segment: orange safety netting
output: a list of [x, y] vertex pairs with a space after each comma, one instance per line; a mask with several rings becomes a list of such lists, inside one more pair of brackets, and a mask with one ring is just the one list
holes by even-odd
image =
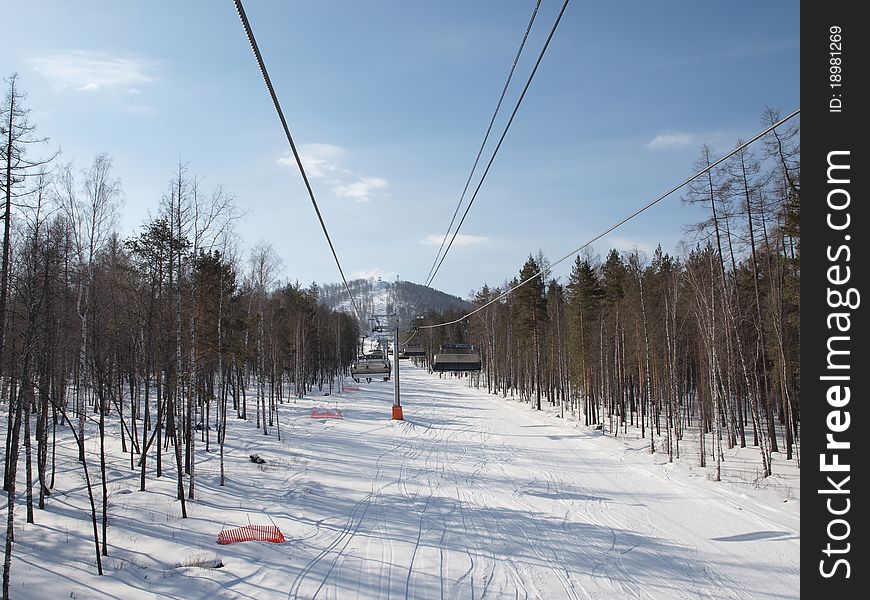
[[339, 419], [343, 419], [343, 415], [339, 409], [332, 410], [312, 409], [311, 414], [311, 418], [318, 419], [332, 418]]
[[283, 534], [277, 526], [271, 525], [247, 525], [241, 527], [223, 530], [218, 534], [217, 543], [222, 545], [248, 541], [263, 541], [273, 543], [283, 543], [285, 539]]

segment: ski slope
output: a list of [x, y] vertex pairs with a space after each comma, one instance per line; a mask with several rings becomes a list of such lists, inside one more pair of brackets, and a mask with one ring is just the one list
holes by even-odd
[[[189, 504], [190, 519], [180, 520], [170, 453], [166, 455], [167, 477], [149, 480], [149, 493], [138, 492], [138, 481], [122, 455], [112, 457], [109, 543], [105, 577], [96, 577], [87, 502], [71, 444], [58, 459], [62, 474], [46, 511], [37, 511], [37, 525], [24, 525], [23, 507], [17, 508], [13, 598], [139, 598], [438, 599], [531, 598], [556, 599], [799, 598], [799, 500], [792, 493], [745, 492], [737, 485], [708, 481], [703, 471], [685, 463], [666, 464], [666, 455], [650, 456], [646, 440], [606, 437], [544, 412], [467, 387], [467, 379], [440, 378], [401, 362], [401, 388], [406, 421], [388, 421], [394, 386], [390, 383], [360, 384], [357, 391], [308, 398], [281, 407], [282, 442], [273, 430], [267, 437], [250, 422], [233, 421], [226, 450], [228, 486], [219, 488], [216, 446], [207, 454], [198, 445], [197, 501]], [[220, 546], [214, 542], [220, 529], [248, 524], [278, 524], [288, 540], [283, 544], [251, 542]], [[340, 409], [344, 419], [311, 419], [311, 408]], [[251, 463], [247, 456], [255, 451], [267, 461], [262, 466]], [[220, 560], [222, 569], [206, 568], [210, 562]]]

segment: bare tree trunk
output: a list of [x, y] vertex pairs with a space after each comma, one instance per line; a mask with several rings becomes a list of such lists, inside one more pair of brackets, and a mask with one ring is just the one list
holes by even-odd
[[651, 419], [650, 434], [650, 454], [655, 453], [655, 428], [652, 423], [653, 416], [655, 412], [652, 403], [652, 398], [650, 392], [651, 385], [650, 372], [650, 346], [647, 322], [644, 289], [642, 275], [638, 264], [638, 280], [640, 292], [641, 308], [643, 326], [645, 350], [645, 383], [644, 402], [648, 402], [650, 406], [650, 415]]
[[[766, 348], [760, 294], [758, 284], [759, 274], [750, 193], [748, 177], [744, 154], [739, 152], [745, 204], [747, 215], [751, 254], [751, 261], [753, 272], [753, 285], [756, 309], [757, 325], [759, 340], [757, 350], [761, 364], [762, 378], [760, 396], [761, 400], [765, 403], [767, 416], [768, 434], [770, 441], [770, 452], [778, 451], [772, 412], [773, 410], [768, 383], [767, 368], [765, 364]], [[765, 459], [769, 462], [769, 456]]]
[[[91, 510], [92, 525], [95, 545], [95, 553], [98, 573], [101, 577], [103, 574], [98, 527], [96, 508], [92, 487], [86, 460], [81, 461], [86, 483]], [[80, 449], [80, 455], [84, 455], [84, 438], [78, 437], [73, 426], [66, 413], [61, 409], [62, 416], [69, 426]]]
[[102, 493], [102, 556], [108, 556], [107, 543], [108, 507], [108, 499], [105, 442], [105, 417], [107, 406], [106, 406], [104, 381], [99, 381], [99, 390], [98, 395], [100, 415], [99, 422], [101, 483]]
[[19, 390], [12, 387], [10, 394], [10, 413], [14, 414], [12, 426], [10, 432], [10, 452], [7, 458], [9, 481], [7, 493], [7, 521], [3, 581], [3, 599], [8, 600], [11, 569], [11, 557], [14, 538], [14, 511], [16, 487], [16, 480], [19, 450], [18, 439], [21, 426], [22, 407]]
[[717, 377], [719, 369], [717, 351], [716, 318], [715, 283], [716, 276], [714, 271], [713, 259], [711, 255], [710, 260], [710, 331], [709, 335], [711, 359], [710, 372], [711, 390], [711, 400], [713, 407], [713, 427], [714, 443], [716, 450], [716, 481], [721, 481], [721, 434], [719, 419], [719, 403], [718, 392], [719, 388]]
[[182, 518], [187, 518], [184, 484], [184, 476], [182, 455], [179, 438], [180, 438], [175, 417], [176, 410], [174, 399], [167, 408], [167, 435], [173, 440], [174, 446], [174, 452], [176, 460], [177, 480], [177, 499], [181, 501]]
[[39, 384], [39, 410], [36, 427], [37, 447], [37, 477], [39, 485], [39, 493], [38, 506], [41, 510], [45, 508], [45, 498], [50, 492], [46, 485], [46, 476], [48, 449], [48, 428], [49, 384], [50, 378], [49, 367], [50, 363], [49, 356], [53, 356], [53, 352], [47, 353], [42, 365]]
[[[3, 219], [4, 232], [2, 254], [2, 268], [0, 268], [0, 365], [2, 367], [6, 340], [6, 336], [8, 285], [10, 272], [12, 195], [13, 128], [13, 121], [15, 113], [15, 102], [17, 98], [15, 91], [15, 78], [13, 77], [10, 84], [10, 102], [8, 110], [8, 122], [6, 126], [7, 139], [5, 155], [5, 197]], [[6, 451], [4, 465], [4, 490], [9, 491], [13, 479], [10, 475], [10, 460], [12, 456], [11, 442], [13, 427], [13, 412], [11, 405], [7, 417]], [[6, 575], [4, 571], [4, 599], [8, 597], [8, 584], [5, 579]], [[2, 385], [2, 378], [0, 378], [0, 385]], [[12, 384], [10, 377], [10, 389]]]
[[25, 406], [23, 407], [24, 427], [25, 463], [26, 485], [26, 523], [34, 523], [33, 500], [33, 481], [32, 466], [31, 435], [30, 418], [32, 407], [32, 387], [28, 382], [26, 391], [23, 395]]

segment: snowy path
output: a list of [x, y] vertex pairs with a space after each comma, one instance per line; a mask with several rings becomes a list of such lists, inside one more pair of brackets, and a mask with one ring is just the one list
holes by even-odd
[[[197, 501], [188, 505], [190, 519], [180, 520], [170, 453], [166, 455], [167, 476], [157, 481], [150, 471], [147, 493], [138, 492], [138, 477], [124, 466], [130, 460], [119, 453], [111, 458], [109, 554], [103, 579], [95, 576], [84, 488], [71, 443], [60, 453], [58, 489], [32, 526], [23, 524], [23, 507], [18, 507], [13, 596], [33, 598], [192, 598], [383, 599], [738, 599], [799, 597], [799, 501], [743, 495], [735, 485], [710, 482], [689, 461], [668, 466], [665, 455], [650, 456], [643, 440], [606, 437], [529, 408], [467, 387], [467, 380], [443, 379], [402, 363], [402, 385], [406, 422], [389, 421], [393, 390], [390, 383], [361, 384], [356, 392], [305, 399], [281, 406], [282, 442], [272, 430], [267, 437], [252, 422], [233, 420], [227, 448], [227, 486], [218, 486], [218, 456], [198, 445]], [[216, 546], [217, 531], [247, 523], [278, 524], [288, 540], [283, 544], [250, 543]], [[340, 408], [345, 419], [311, 419], [314, 408]], [[194, 565], [219, 558], [224, 568], [212, 569]], [[258, 466], [247, 460], [254, 451], [268, 461]]]
[[[362, 385], [354, 404], [344, 409], [345, 421], [325, 423], [324, 431], [306, 429], [308, 437], [320, 439], [321, 453], [315, 452], [306, 475], [317, 489], [303, 496], [304, 512], [321, 524], [317, 534], [296, 551], [307, 559], [296, 572], [289, 598], [711, 598], [798, 597], [799, 524], [796, 516], [725, 491], [713, 492], [639, 459], [636, 465], [620, 446], [595, 434], [575, 432], [549, 417], [467, 388], [463, 381], [438, 378], [417, 369], [402, 369], [406, 422], [383, 422], [392, 396], [392, 385]], [[353, 498], [350, 511], [336, 515], [337, 502], [346, 503]]]

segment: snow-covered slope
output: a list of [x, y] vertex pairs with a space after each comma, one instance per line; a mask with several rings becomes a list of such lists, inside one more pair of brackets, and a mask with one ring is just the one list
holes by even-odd
[[[24, 523], [24, 507], [17, 507], [11, 595], [16, 598], [319, 598], [324, 599], [385, 598], [659, 598], [799, 598], [799, 475], [781, 466], [776, 477], [755, 483], [750, 449], [730, 453], [725, 464], [727, 482], [715, 483], [689, 459], [668, 465], [666, 455], [649, 455], [646, 439], [604, 436], [556, 416], [467, 387], [467, 379], [440, 378], [402, 363], [401, 384], [406, 421], [389, 421], [393, 389], [391, 383], [364, 384], [327, 396], [316, 396], [281, 406], [281, 442], [274, 430], [267, 437], [250, 422], [233, 420], [227, 440], [227, 487], [219, 487], [217, 454], [197, 446], [197, 500], [188, 504], [190, 518], [183, 520], [175, 496], [174, 463], [166, 453], [166, 476], [157, 482], [149, 471], [148, 492], [140, 492], [129, 458], [113, 446], [110, 462], [109, 545], [105, 577], [97, 577], [86, 493], [70, 435], [62, 432], [55, 491], [33, 526]], [[287, 540], [282, 545], [257, 542], [216, 545], [220, 530], [249, 524], [279, 525]], [[343, 419], [311, 418], [311, 408], [341, 409]], [[96, 465], [96, 442], [90, 441], [90, 465]], [[254, 451], [267, 461], [259, 466], [248, 459]]]

